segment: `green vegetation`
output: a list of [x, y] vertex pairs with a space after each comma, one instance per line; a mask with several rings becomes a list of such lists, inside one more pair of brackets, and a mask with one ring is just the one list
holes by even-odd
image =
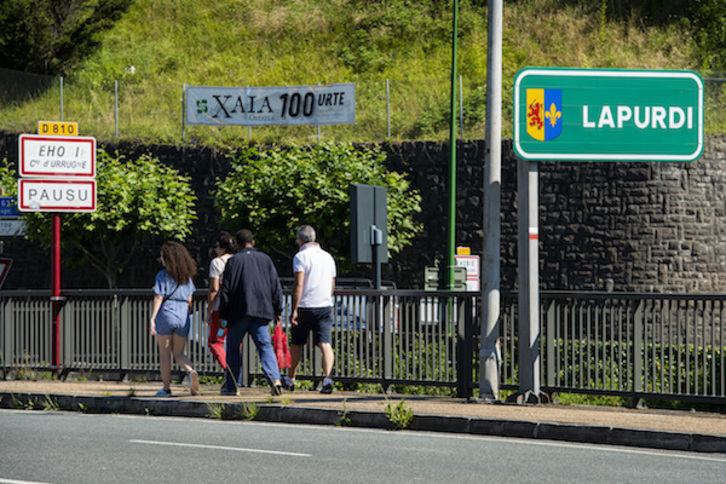
[[420, 211], [420, 195], [409, 188], [409, 182], [399, 173], [389, 171], [384, 167], [385, 154], [378, 149], [356, 148], [347, 144], [334, 145], [325, 143], [309, 147], [273, 148], [267, 150], [252, 148], [242, 150], [237, 158], [232, 160], [230, 172], [225, 180], [218, 180], [215, 199], [225, 224], [230, 227], [249, 227], [255, 234], [258, 244], [284, 254], [294, 253], [294, 232], [303, 222], [317, 227], [317, 239], [342, 263], [349, 257], [349, 184], [357, 183], [385, 186], [388, 190], [388, 247], [394, 254], [408, 245], [421, 228], [412, 221], [413, 214]]
[[[124, 140], [170, 143], [182, 142], [181, 100], [184, 85], [233, 86], [269, 86], [356, 82], [357, 125], [322, 127], [322, 141], [377, 142], [387, 138], [386, 81], [390, 81], [391, 139], [448, 139], [452, 7], [448, 0], [221, 0], [213, 2], [183, 2], [136, 0], [110, 31], [99, 31], [97, 48], [80, 63], [65, 72], [64, 119], [78, 121], [81, 133], [109, 141], [115, 134], [114, 98], [115, 80], [119, 85], [119, 137]], [[504, 136], [511, 136], [511, 100], [513, 75], [524, 66], [719, 70], [724, 68], [726, 0], [667, 1], [635, 0], [522, 0], [505, 2], [503, 59], [504, 101]], [[460, 0], [459, 5], [458, 71], [463, 81], [464, 138], [483, 138], [487, 51], [487, 2], [483, 0]], [[315, 141], [318, 133], [313, 127], [220, 127], [186, 126], [185, 141], [225, 147], [254, 143], [307, 144]], [[33, 132], [38, 120], [58, 118], [61, 91], [56, 80], [49, 89], [4, 101], [0, 128], [16, 132]], [[710, 109], [713, 113], [707, 120], [707, 130], [722, 130], [725, 123], [715, 115], [723, 109]], [[15, 77], [16, 73], [0, 72], [0, 81]]]
[[4, 67], [31, 72], [53, 74], [61, 74], [80, 64], [83, 59], [95, 50], [101, 40], [101, 34], [114, 26], [115, 22], [127, 11], [133, 0], [73, 0], [61, 2], [49, 0], [0, 0], [0, 22], [4, 27], [0, 32], [0, 64]]
[[393, 405], [393, 403], [388, 403], [385, 410], [386, 414], [391, 422], [398, 430], [402, 430], [408, 428], [413, 420], [414, 416], [413, 410], [406, 404], [405, 400], [400, 400], [397, 404]]
[[[105, 275], [110, 289], [116, 286], [117, 276], [136, 254], [136, 248], [143, 237], [159, 236], [182, 239], [191, 233], [192, 223], [197, 218], [193, 208], [196, 197], [190, 187], [189, 178], [162, 164], [157, 159], [145, 154], [134, 160], [127, 160], [121, 155], [111, 155], [102, 150], [97, 151], [97, 187], [98, 199], [104, 201], [95, 212], [68, 214], [62, 217], [63, 244], [69, 244], [81, 253], [74, 262], [86, 261]], [[27, 225], [28, 238], [38, 241], [45, 247], [50, 247], [51, 242], [50, 223], [51, 214], [34, 212], [23, 215]], [[0, 185], [6, 188], [8, 194], [14, 195], [17, 187], [15, 170], [6, 161], [0, 167]]]

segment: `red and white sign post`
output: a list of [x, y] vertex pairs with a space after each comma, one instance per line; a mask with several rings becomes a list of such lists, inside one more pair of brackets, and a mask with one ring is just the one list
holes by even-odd
[[42, 136], [25, 134], [19, 137], [20, 176], [24, 178], [18, 179], [18, 209], [22, 212], [52, 212], [52, 242], [51, 247], [53, 320], [52, 343], [52, 363], [57, 370], [60, 366], [60, 313], [64, 299], [61, 295], [61, 224], [59, 212], [94, 212], [97, 206], [96, 173], [96, 139], [89, 137]]

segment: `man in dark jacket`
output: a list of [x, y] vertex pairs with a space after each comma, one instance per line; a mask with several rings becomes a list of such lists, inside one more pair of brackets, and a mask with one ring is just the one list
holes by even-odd
[[228, 324], [226, 361], [227, 365], [226, 380], [221, 392], [224, 395], [236, 395], [238, 387], [241, 383], [240, 372], [240, 345], [245, 334], [250, 332], [258, 351], [262, 368], [272, 387], [272, 395], [278, 395], [282, 393], [279, 370], [268, 327], [269, 322], [274, 319], [280, 325], [283, 302], [283, 295], [279, 277], [270, 257], [254, 247], [254, 238], [252, 232], [243, 228], [235, 236], [239, 251], [228, 261], [223, 276], [220, 292], [220, 303], [219, 312], [220, 320], [226, 320]]

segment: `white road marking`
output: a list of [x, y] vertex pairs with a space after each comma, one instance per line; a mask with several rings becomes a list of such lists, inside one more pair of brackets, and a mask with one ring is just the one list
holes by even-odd
[[48, 484], [35, 481], [14, 480], [0, 478], [0, 483], [7, 484]]
[[129, 442], [134, 443], [154, 445], [161, 445], [182, 447], [197, 448], [242, 452], [257, 453], [280, 455], [299, 457], [311, 457], [311, 454], [298, 453], [292, 452], [270, 450], [242, 448], [221, 446], [197, 444], [173, 442], [167, 442], [143, 440], [129, 440]]

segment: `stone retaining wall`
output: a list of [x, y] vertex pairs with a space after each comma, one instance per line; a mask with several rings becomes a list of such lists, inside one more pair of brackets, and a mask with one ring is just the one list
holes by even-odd
[[[726, 135], [708, 136], [703, 157], [695, 163], [602, 163], [545, 162], [540, 164], [540, 234], [541, 288], [546, 289], [601, 290], [659, 292], [717, 293], [726, 291], [725, 207], [726, 189]], [[417, 217], [424, 229], [411, 248], [394, 257], [384, 269], [383, 278], [395, 281], [400, 288], [421, 287], [424, 267], [445, 256], [448, 144], [434, 141], [384, 144], [390, 169], [408, 173], [413, 187], [423, 194], [422, 211]], [[122, 144], [99, 144], [109, 151], [120, 151], [130, 158], [148, 152], [192, 177], [199, 218], [192, 235], [186, 242], [203, 271], [197, 285], [203, 286], [211, 248], [220, 225], [210, 192], [217, 177], [224, 176], [229, 166], [223, 152], [209, 147]], [[461, 141], [457, 148], [457, 244], [471, 247], [473, 253], [480, 255], [482, 244], [484, 140]], [[503, 145], [502, 176], [502, 289], [516, 289], [517, 235], [516, 202], [516, 162], [509, 139]], [[4, 238], [4, 255], [15, 259], [4, 288], [50, 288], [50, 252], [20, 238]], [[149, 241], [118, 281], [121, 287], [150, 287], [158, 267], [156, 261], [159, 241]], [[65, 267], [63, 275], [64, 288], [105, 287], [105, 278], [96, 270], [82, 265], [78, 268]], [[0, 134], [0, 157], [17, 160], [17, 134]], [[281, 276], [291, 276], [290, 261], [282, 258], [276, 260]], [[373, 277], [369, 267], [360, 267], [352, 276]], [[63, 249], [66, 263], [76, 255], [71, 249]]]

